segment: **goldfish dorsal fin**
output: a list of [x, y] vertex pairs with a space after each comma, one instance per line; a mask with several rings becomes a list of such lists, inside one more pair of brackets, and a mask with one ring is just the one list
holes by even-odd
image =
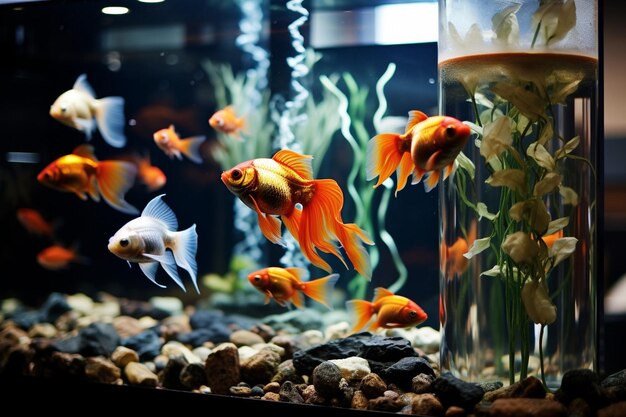
[[428, 117], [426, 114], [418, 110], [411, 110], [409, 113], [409, 119], [406, 126], [406, 132], [410, 131], [414, 126], [423, 121], [427, 119]]
[[74, 154], [81, 157], [89, 159], [96, 162], [98, 161], [95, 155], [93, 146], [88, 144], [82, 144], [77, 147], [73, 150], [73, 154]]
[[385, 288], [381, 287], [379, 287], [375, 289], [373, 304], [381, 300], [382, 298], [395, 295], [394, 294], [394, 293]]
[[80, 75], [79, 75], [73, 86], [74, 91], [75, 90], [80, 91], [88, 95], [93, 98], [96, 98], [95, 93], [93, 89], [89, 83], [88, 83], [86, 74], [82, 74]]
[[288, 267], [290, 268], [285, 268], [285, 270], [298, 280], [301, 281], [305, 281], [307, 278], [307, 272], [304, 268], [292, 267]]
[[147, 217], [151, 217], [156, 219], [166, 224], [167, 229], [171, 231], [176, 231], [178, 228], [178, 224], [177, 219], [174, 213], [171, 209], [161, 198], [166, 194], [161, 194], [150, 201], [146, 206], [142, 212], [140, 216]]
[[292, 169], [302, 177], [305, 179], [313, 180], [313, 177], [311, 161], [313, 157], [309, 155], [303, 155], [287, 149], [285, 149], [277, 152], [272, 159], [287, 166]]

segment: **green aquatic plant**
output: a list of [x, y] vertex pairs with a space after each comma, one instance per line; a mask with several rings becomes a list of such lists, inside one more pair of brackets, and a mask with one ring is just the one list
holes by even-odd
[[[404, 285], [408, 274], [407, 270], [399, 254], [394, 240], [386, 229], [385, 220], [392, 190], [390, 179], [385, 183], [376, 215], [376, 223], [373, 217], [374, 209], [374, 197], [376, 191], [366, 179], [366, 153], [368, 140], [375, 135], [367, 130], [366, 121], [368, 113], [367, 99], [369, 92], [368, 87], [360, 87], [351, 74], [346, 72], [340, 78], [320, 77], [321, 84], [339, 100], [338, 111], [341, 121], [341, 133], [348, 142], [352, 150], [354, 160], [347, 181], [348, 192], [354, 203], [356, 212], [355, 223], [360, 225], [373, 236], [377, 228], [378, 236], [388, 248], [399, 275], [395, 283], [388, 288], [395, 293]], [[376, 84], [376, 92], [379, 104], [374, 116], [374, 127], [377, 132], [378, 128], [387, 108], [387, 102], [384, 93], [384, 87], [391, 78], [395, 72], [396, 65], [391, 63]], [[368, 282], [364, 277], [356, 275], [347, 286], [352, 298], [364, 299]], [[380, 259], [380, 254], [377, 246], [368, 246], [372, 269], [375, 269]], [[341, 79], [347, 90], [347, 95], [338, 87]]]

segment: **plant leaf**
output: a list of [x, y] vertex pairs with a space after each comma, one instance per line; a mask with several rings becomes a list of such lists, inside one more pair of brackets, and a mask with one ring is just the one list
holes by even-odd
[[484, 271], [479, 275], [483, 276], [496, 277], [500, 275], [501, 275], [501, 269], [499, 265], [497, 264], [490, 269], [485, 271]]
[[555, 266], [568, 257], [574, 252], [578, 240], [573, 237], [562, 237], [564, 238], [557, 239], [550, 250], [551, 256], [555, 257], [554, 258], [553, 266]]
[[559, 192], [563, 199], [563, 203], [566, 204], [570, 204], [573, 206], [577, 206], [579, 200], [578, 195], [572, 188], [561, 185], [560, 187], [559, 185]]
[[560, 159], [567, 156], [567, 155], [577, 148], [580, 142], [580, 136], [576, 136], [569, 141], [561, 148], [556, 152], [555, 157], [556, 160]]
[[456, 161], [460, 167], [464, 169], [470, 176], [472, 180], [475, 178], [475, 166], [473, 162], [461, 151], [458, 156], [457, 155]]
[[493, 221], [498, 215], [497, 213], [495, 214], [490, 213], [485, 203], [481, 202], [478, 202], [476, 206], [479, 217], [479, 221], [480, 220], [484, 217], [491, 221]]
[[526, 154], [537, 162], [538, 165], [549, 171], [553, 171], [555, 168], [555, 161], [543, 145], [537, 142], [533, 142], [527, 147]]
[[474, 241], [472, 245], [469, 249], [467, 253], [463, 254], [464, 258], [470, 259], [474, 256], [480, 253], [489, 247], [491, 237], [485, 237], [487, 238], [478, 239]]
[[505, 169], [498, 171], [494, 172], [490, 177], [485, 180], [485, 183], [495, 187], [498, 186], [505, 186], [513, 190], [516, 190], [523, 193], [526, 183], [526, 179], [524, 171], [517, 169]]
[[569, 218], [567, 217], [563, 217], [554, 220], [549, 223], [548, 228], [544, 234], [545, 235], [550, 235], [562, 229], [568, 225], [569, 223]]

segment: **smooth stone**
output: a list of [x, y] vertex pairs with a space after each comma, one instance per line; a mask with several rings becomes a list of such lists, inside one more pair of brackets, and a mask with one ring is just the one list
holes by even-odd
[[184, 390], [188, 387], [181, 383], [180, 376], [183, 370], [188, 364], [187, 360], [181, 355], [175, 355], [170, 357], [166, 365], [160, 373], [159, 371], [159, 380], [164, 388], [179, 390]]
[[28, 336], [31, 338], [41, 337], [45, 338], [50, 339], [54, 338], [58, 333], [57, 329], [53, 324], [47, 323], [38, 323], [32, 326], [28, 332]]
[[164, 297], [154, 296], [149, 299], [149, 303], [156, 308], [165, 311], [171, 315], [177, 315], [182, 313], [184, 306], [182, 302], [179, 298], [173, 297]]
[[426, 393], [424, 394], [419, 394], [413, 398], [411, 405], [412, 410], [414, 414], [418, 415], [433, 416], [440, 416], [444, 414], [444, 408], [440, 400], [433, 394]]
[[66, 301], [71, 308], [71, 309], [80, 313], [83, 315], [87, 315], [91, 313], [93, 309], [95, 303], [92, 298], [83, 293], [77, 293], [72, 295], [68, 295], [65, 297]]
[[170, 359], [177, 356], [183, 356], [188, 363], [201, 363], [202, 361], [197, 356], [193, 354], [191, 350], [181, 343], [177, 341], [170, 341], [162, 346], [161, 350], [161, 354], [162, 354], [170, 358]]
[[206, 359], [211, 352], [211, 349], [207, 347], [203, 346], [200, 346], [193, 349], [192, 352], [199, 359], [201, 363], [205, 363]]
[[409, 390], [412, 384], [412, 380], [416, 375], [423, 374], [435, 377], [435, 373], [430, 364], [426, 359], [419, 357], [406, 357], [401, 359], [392, 365], [385, 369], [383, 375], [387, 381], [396, 383], [397, 384], [404, 389]]
[[241, 379], [251, 385], [264, 384], [271, 381], [273, 376], [276, 374], [278, 367], [281, 362], [280, 356], [276, 352], [269, 350], [263, 350], [242, 362], [241, 363]]
[[133, 362], [139, 362], [139, 355], [133, 350], [129, 348], [122, 346], [118, 346], [111, 355], [111, 359], [115, 365], [123, 369], [128, 363]]
[[304, 382], [303, 378], [296, 370], [291, 359], [289, 359], [282, 362], [278, 365], [277, 371], [275, 375], [273, 375], [271, 381], [276, 383], [282, 384], [287, 381], [290, 381], [295, 384], [299, 384]]
[[356, 390], [352, 398], [351, 404], [351, 408], [356, 409], [363, 410], [367, 410], [368, 408], [369, 403], [368, 398], [361, 390]]
[[376, 398], [382, 396], [387, 389], [387, 385], [384, 381], [377, 373], [371, 373], [362, 378], [358, 389], [364, 394], [366, 398], [371, 399]]
[[493, 402], [489, 410], [489, 417], [509, 417], [513, 416], [518, 417], [563, 417], [567, 416], [567, 411], [564, 405], [556, 401], [534, 398], [502, 398]]
[[145, 330], [144, 328], [138, 319], [128, 316], [120, 316], [113, 318], [112, 324], [118, 334], [122, 338], [126, 338], [137, 335], [141, 333]]
[[147, 330], [137, 335], [122, 340], [121, 345], [136, 351], [142, 361], [154, 359], [161, 351], [161, 340], [155, 332], [151, 330]]
[[532, 376], [508, 386], [504, 386], [500, 388], [484, 393], [484, 401], [494, 401], [501, 398], [545, 398], [545, 390], [542, 383], [538, 378]]
[[263, 395], [262, 400], [274, 401], [278, 401], [277, 402], [281, 399], [279, 394], [274, 392], [267, 392]]
[[458, 406], [470, 411], [483, 397], [484, 393], [483, 389], [472, 383], [469, 383], [455, 377], [450, 373], [444, 373], [433, 381], [431, 388], [433, 393], [437, 396], [445, 408], [452, 406]]
[[233, 386], [229, 388], [229, 394], [234, 396], [245, 397], [249, 397], [251, 394], [251, 389], [250, 387], [242, 386]]
[[435, 377], [431, 375], [425, 374], [419, 374], [412, 378], [411, 385], [411, 391], [417, 394], [422, 394], [427, 392], [430, 390], [432, 383], [435, 379]]
[[136, 362], [129, 362], [124, 369], [124, 374], [131, 385], [136, 385], [145, 386], [156, 387], [158, 383], [158, 378], [156, 374], [151, 371], [144, 365], [140, 363]]
[[339, 339], [346, 337], [350, 333], [351, 327], [350, 323], [346, 321], [343, 321], [330, 325], [325, 329], [324, 334], [324, 340], [327, 341]]
[[111, 361], [102, 357], [91, 357], [86, 359], [85, 368], [85, 374], [87, 378], [95, 382], [110, 384], [118, 380], [121, 376], [121, 370]]
[[339, 367], [344, 378], [345, 378], [349, 381], [360, 380], [371, 372], [368, 361], [366, 359], [354, 356], [355, 357], [344, 358], [346, 359], [336, 359], [328, 361], [333, 363]]
[[323, 362], [314, 369], [312, 375], [313, 384], [317, 393], [324, 397], [329, 399], [334, 397], [339, 394], [339, 383], [342, 378], [342, 373], [340, 368], [335, 364], [329, 361]]
[[237, 347], [244, 346], [252, 346], [256, 344], [261, 344], [266, 343], [261, 336], [248, 330], [235, 330], [230, 336], [230, 342], [234, 343]]

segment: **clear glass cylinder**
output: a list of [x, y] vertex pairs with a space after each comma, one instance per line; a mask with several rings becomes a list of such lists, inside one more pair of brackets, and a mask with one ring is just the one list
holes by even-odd
[[439, 112], [467, 122], [474, 133], [457, 159], [455, 172], [440, 185], [440, 308], [442, 339], [440, 354], [441, 367], [468, 381], [500, 380], [508, 384], [531, 375], [541, 378], [548, 387], [559, 387], [563, 373], [574, 368], [597, 369], [597, 205], [599, 201], [597, 167], [602, 136], [598, 112], [598, 6], [595, 0], [519, 1], [439, 0]]

